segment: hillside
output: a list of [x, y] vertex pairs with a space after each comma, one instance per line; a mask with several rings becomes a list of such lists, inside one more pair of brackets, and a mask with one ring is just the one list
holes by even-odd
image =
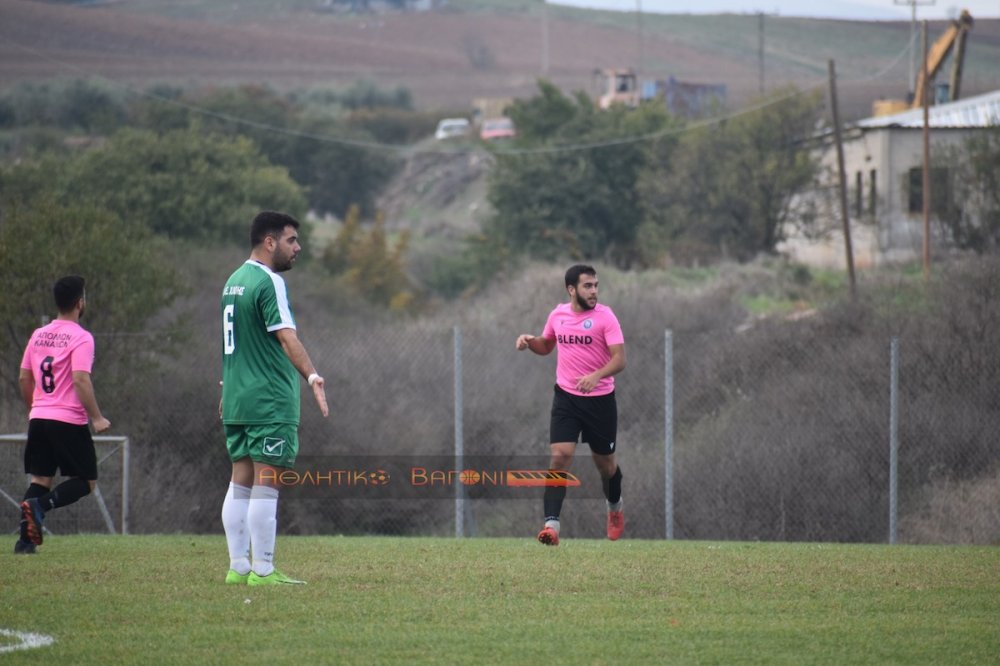
[[[760, 86], [758, 62], [758, 19], [756, 15], [679, 16], [645, 15], [638, 31], [634, 15], [550, 7], [545, 21], [536, 3], [451, 2], [447, 11], [366, 15], [322, 13], [316, 0], [223, 3], [128, 0], [84, 6], [31, 0], [0, 0], [0, 89], [23, 81], [98, 75], [138, 87], [161, 82], [188, 85], [266, 83], [284, 91], [298, 87], [345, 85], [364, 78], [385, 86], [406, 86], [420, 107], [429, 109], [466, 108], [475, 96], [510, 97], [531, 95], [538, 77], [548, 77], [565, 89], [590, 89], [594, 67], [639, 66], [643, 76], [727, 84], [731, 103], [739, 105], [757, 94]], [[765, 29], [764, 89], [769, 90], [785, 85], [824, 86], [828, 58], [837, 60], [845, 117], [864, 117], [877, 97], [900, 97], [906, 93], [908, 22], [880, 23], [767, 17]], [[1000, 87], [1000, 20], [979, 20], [968, 45], [964, 91], [966, 96]], [[547, 25], [548, 58], [545, 66], [543, 28]], [[932, 38], [945, 26], [931, 23]]]

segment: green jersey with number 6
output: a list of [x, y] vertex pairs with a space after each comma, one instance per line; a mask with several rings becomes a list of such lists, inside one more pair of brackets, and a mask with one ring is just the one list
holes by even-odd
[[300, 385], [298, 373], [281, 346], [275, 332], [284, 328], [296, 329], [283, 278], [261, 263], [254, 260], [248, 260], [228, 278], [222, 295], [223, 367], [222, 415], [224, 424], [298, 424], [300, 419]]

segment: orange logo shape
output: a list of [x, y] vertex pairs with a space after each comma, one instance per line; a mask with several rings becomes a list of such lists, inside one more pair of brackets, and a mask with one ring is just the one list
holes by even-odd
[[480, 482], [481, 478], [481, 474], [475, 470], [467, 469], [460, 472], [460, 481], [466, 485], [474, 485]]
[[569, 472], [561, 470], [507, 470], [506, 486], [536, 487], [553, 486], [576, 487], [581, 485], [579, 479]]

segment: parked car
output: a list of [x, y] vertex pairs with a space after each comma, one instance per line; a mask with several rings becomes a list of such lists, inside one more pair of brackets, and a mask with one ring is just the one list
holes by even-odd
[[502, 117], [490, 118], [483, 121], [480, 130], [480, 138], [487, 141], [510, 139], [516, 136], [516, 131], [513, 123], [510, 118]]
[[463, 137], [468, 134], [470, 124], [468, 120], [464, 118], [445, 118], [438, 122], [434, 137], [438, 140], [444, 140]]

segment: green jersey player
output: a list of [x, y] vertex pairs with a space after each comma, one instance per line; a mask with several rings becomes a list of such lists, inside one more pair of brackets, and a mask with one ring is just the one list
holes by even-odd
[[287, 214], [264, 210], [253, 219], [250, 233], [251, 257], [230, 276], [222, 292], [223, 374], [220, 416], [224, 425], [227, 447], [233, 466], [230, 486], [223, 504], [222, 517], [230, 555], [230, 566], [226, 583], [256, 585], [300, 583], [276, 570], [273, 564], [279, 479], [281, 471], [293, 467], [298, 451], [297, 433], [300, 415], [300, 377], [305, 378], [324, 417], [328, 415], [324, 384], [298, 337], [282, 272], [290, 270], [301, 250], [298, 235], [299, 222]]

